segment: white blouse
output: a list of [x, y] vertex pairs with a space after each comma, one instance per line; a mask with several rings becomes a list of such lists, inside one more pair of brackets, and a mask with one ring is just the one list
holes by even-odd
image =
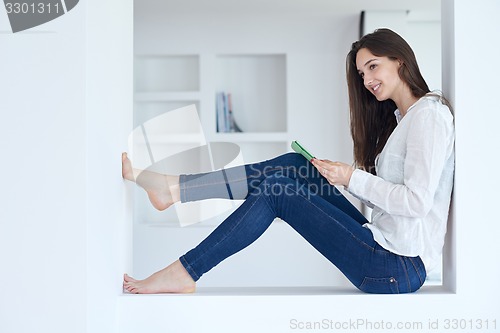
[[454, 164], [454, 126], [452, 114], [447, 106], [442, 104], [439, 96], [425, 95], [408, 109], [407, 113], [402, 119], [398, 109], [395, 113], [399, 122], [375, 162], [377, 176], [358, 169], [353, 173], [347, 190], [373, 208], [371, 222], [364, 225], [372, 231], [375, 241], [390, 252], [406, 256], [420, 256], [428, 272], [436, 265], [442, 253], [453, 184]]

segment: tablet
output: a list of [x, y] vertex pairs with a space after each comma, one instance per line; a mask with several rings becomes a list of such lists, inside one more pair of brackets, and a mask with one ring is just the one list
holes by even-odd
[[315, 157], [310, 153], [297, 141], [292, 141], [291, 146], [291, 147], [295, 152], [299, 153], [303, 156], [309, 161], [310, 161]]

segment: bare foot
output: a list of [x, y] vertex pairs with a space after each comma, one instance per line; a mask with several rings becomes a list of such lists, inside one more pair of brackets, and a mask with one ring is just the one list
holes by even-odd
[[175, 176], [165, 175], [145, 170], [143, 171], [133, 168], [131, 162], [127, 156], [127, 153], [122, 153], [122, 177], [127, 180], [135, 182], [146, 191], [153, 206], [157, 209], [161, 211], [166, 209], [176, 202], [180, 201], [179, 177]]
[[179, 260], [176, 261], [167, 267], [155, 273], [149, 277], [143, 280], [136, 280], [126, 274], [124, 276], [123, 289], [130, 293], [141, 294], [170, 293], [193, 293], [196, 289], [196, 284]]

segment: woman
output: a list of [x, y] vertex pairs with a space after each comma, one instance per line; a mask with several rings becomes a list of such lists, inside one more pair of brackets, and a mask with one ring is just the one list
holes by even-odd
[[[226, 258], [249, 245], [265, 231], [276, 217], [280, 217], [299, 233], [342, 272], [360, 290], [370, 293], [405, 293], [417, 291], [425, 281], [426, 273], [434, 267], [442, 251], [453, 182], [454, 160], [454, 135], [453, 118], [446, 101], [440, 94], [431, 93], [419, 70], [414, 54], [410, 47], [400, 36], [388, 29], [379, 29], [354, 43], [347, 57], [347, 77], [350, 103], [351, 131], [354, 142], [355, 167], [339, 162], [316, 159], [309, 162], [299, 154], [289, 153], [264, 162], [237, 167], [245, 168], [244, 191], [236, 191], [231, 198], [245, 200], [243, 204], [198, 245], [169, 266], [144, 280], [137, 280], [124, 275], [124, 289], [132, 293], [191, 292], [195, 291], [195, 283], [201, 276]], [[182, 202], [218, 197], [219, 192], [242, 182], [241, 178], [232, 177], [234, 169], [195, 175], [165, 176], [145, 171], [139, 177], [124, 153], [123, 158], [123, 178], [136, 182], [146, 190], [153, 205], [162, 211], [178, 200]], [[371, 223], [332, 185], [341, 186], [373, 208]]]

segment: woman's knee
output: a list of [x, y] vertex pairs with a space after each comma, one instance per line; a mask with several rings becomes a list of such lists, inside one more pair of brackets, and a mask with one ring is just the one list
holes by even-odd
[[283, 155], [281, 155], [281, 164], [287, 168], [289, 170], [294, 172], [298, 174], [305, 174], [311, 170], [311, 164], [301, 155], [297, 153], [293, 152], [290, 152]]
[[263, 190], [266, 196], [270, 196], [274, 198], [286, 198], [300, 196], [305, 197], [309, 197], [314, 194], [310, 192], [309, 187], [296, 178], [283, 174], [274, 174], [273, 176], [267, 177], [263, 183]]

